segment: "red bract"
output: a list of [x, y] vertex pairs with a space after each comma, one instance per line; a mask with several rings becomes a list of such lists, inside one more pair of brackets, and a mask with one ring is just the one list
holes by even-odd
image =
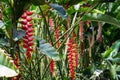
[[28, 33], [34, 31], [34, 28], [28, 28], [27, 32], [28, 30]]
[[50, 70], [53, 76], [54, 75], [55, 75], [54, 67], [55, 63], [53, 59], [50, 64]]
[[28, 46], [33, 46], [34, 45], [34, 41], [33, 43], [32, 41], [28, 43]]
[[26, 15], [22, 15], [21, 18], [26, 19], [28, 17]]
[[25, 35], [24, 38], [27, 39], [30, 37], [27, 35]]
[[33, 36], [34, 33], [27, 33], [28, 36]]
[[23, 39], [23, 42], [27, 44], [28, 43], [28, 39]]
[[34, 35], [34, 28], [32, 28], [32, 24], [29, 22], [32, 21], [32, 17], [29, 17], [34, 13], [30, 11], [27, 11], [20, 17], [25, 20], [21, 21], [21, 23], [25, 26], [22, 26], [22, 29], [26, 31], [26, 35], [24, 37], [23, 42], [23, 46], [26, 50], [26, 53], [27, 59], [30, 58], [31, 58], [31, 52], [33, 51], [32, 47], [34, 44], [33, 39], [34, 41], [33, 33]]
[[28, 23], [27, 26], [29, 27], [34, 26], [32, 24]]
[[26, 20], [22, 21], [21, 20], [21, 24], [25, 25], [29, 22]]
[[33, 49], [29, 47], [28, 46], [27, 51], [33, 51]]
[[28, 48], [29, 46], [28, 45], [24, 43], [23, 46], [24, 48]]
[[26, 21], [31, 21], [33, 19], [30, 17], [26, 19], [28, 20]]
[[26, 53], [27, 59], [30, 59], [31, 57], [31, 51], [27, 51]]
[[28, 41], [33, 41], [34, 39], [34, 37], [30, 37], [29, 36]]
[[29, 26], [26, 25], [22, 26], [23, 31], [24, 30], [27, 30], [29, 28], [27, 27]]
[[29, 11], [24, 12], [29, 16], [33, 14], [33, 12]]

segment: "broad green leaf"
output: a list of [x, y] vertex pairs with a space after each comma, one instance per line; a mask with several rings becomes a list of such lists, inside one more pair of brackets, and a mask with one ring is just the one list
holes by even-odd
[[57, 51], [56, 50], [51, 44], [48, 43], [47, 44], [45, 40], [41, 39], [39, 39], [39, 48], [41, 51], [41, 52], [54, 60], [60, 60], [60, 58]]
[[115, 18], [111, 16], [104, 14], [90, 13], [86, 14], [84, 17], [83, 15], [83, 20], [88, 20], [95, 21], [99, 21], [111, 24], [120, 28], [120, 22]]
[[56, 4], [50, 4], [50, 6], [59, 12], [59, 13], [62, 17], [67, 19], [68, 17], [68, 15], [63, 6]]
[[5, 54], [5, 51], [0, 48], [0, 77], [12, 77], [17, 76], [19, 72], [14, 63], [13, 62], [13, 61], [9, 56], [6, 52]]

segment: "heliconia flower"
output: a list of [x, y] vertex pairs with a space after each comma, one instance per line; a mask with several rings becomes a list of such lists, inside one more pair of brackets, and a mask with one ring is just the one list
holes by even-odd
[[77, 44], [75, 44], [75, 42], [74, 38], [70, 38], [68, 44], [67, 42], [68, 48], [68, 57], [67, 55], [69, 66], [69, 75], [71, 78], [71, 80], [75, 80], [75, 79], [76, 71], [75, 73], [77, 66], [78, 68], [78, 60], [79, 56]]
[[31, 23], [29, 23], [33, 20], [31, 16], [33, 13], [34, 12], [28, 11], [24, 12], [24, 13], [21, 17], [23, 21], [21, 21], [21, 24], [23, 24], [22, 29], [26, 31], [26, 35], [24, 37], [23, 42], [23, 46], [26, 50], [26, 56], [27, 58], [31, 58], [31, 52], [33, 51], [32, 47], [34, 44], [33, 40], [34, 42], [34, 36], [33, 38], [34, 32], [34, 28], [33, 28]]
[[53, 76], [55, 75], [55, 70], [54, 67], [55, 69], [55, 64], [54, 60], [51, 60], [50, 66], [50, 70]]

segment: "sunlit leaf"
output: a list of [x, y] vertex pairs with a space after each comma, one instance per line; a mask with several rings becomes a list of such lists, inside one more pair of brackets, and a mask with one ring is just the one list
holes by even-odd
[[47, 44], [45, 40], [41, 39], [39, 39], [39, 48], [41, 51], [41, 52], [54, 60], [60, 60], [60, 58], [57, 51], [56, 50], [51, 44], [48, 43]]
[[11, 77], [19, 75], [18, 74], [18, 70], [13, 62], [13, 61], [9, 56], [6, 52], [5, 54], [5, 51], [0, 48], [0, 77]]

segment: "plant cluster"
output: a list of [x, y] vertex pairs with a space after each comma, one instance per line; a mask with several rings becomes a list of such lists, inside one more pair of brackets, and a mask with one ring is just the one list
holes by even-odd
[[120, 43], [120, 38], [119, 34], [120, 26], [120, 0], [75, 0], [77, 1], [71, 0], [0, 0], [0, 80], [120, 80], [120, 57], [119, 53]]

